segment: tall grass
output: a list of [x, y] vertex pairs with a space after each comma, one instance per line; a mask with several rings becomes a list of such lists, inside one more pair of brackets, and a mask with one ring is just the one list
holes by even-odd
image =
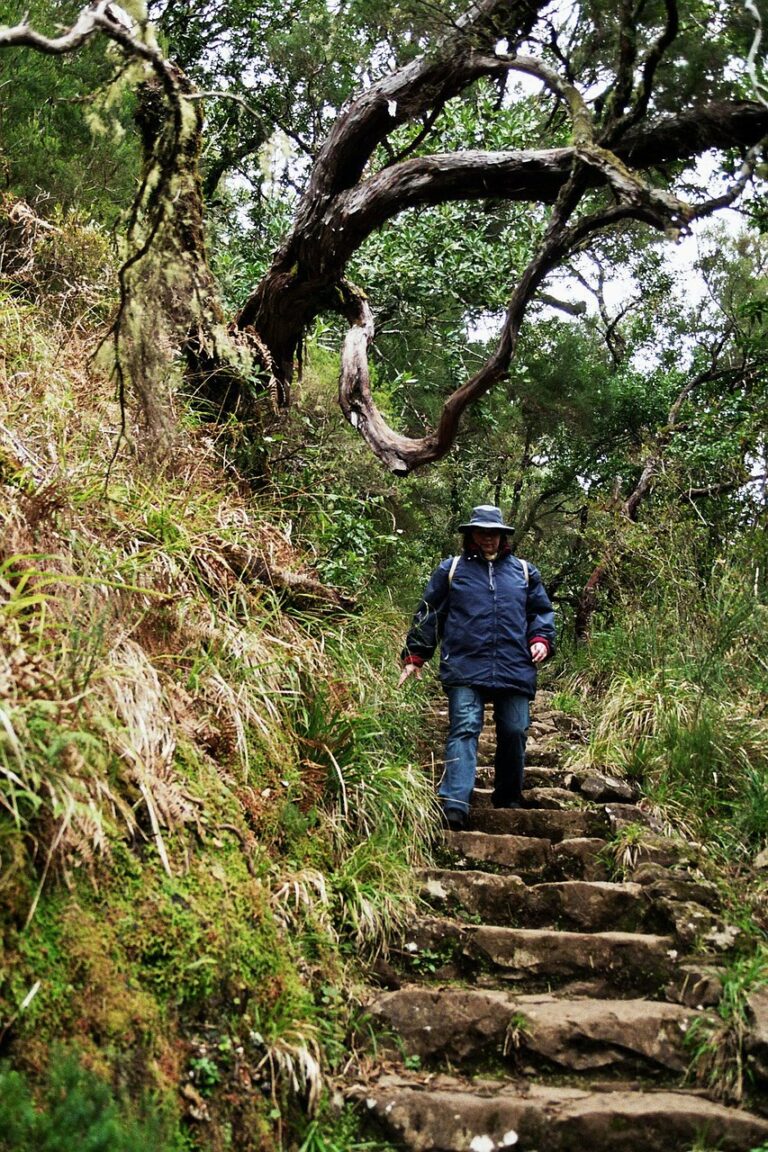
[[[129, 1064], [143, 1089], [185, 1082], [204, 1067], [205, 1111], [224, 1133], [246, 1072], [262, 1091], [248, 1096], [256, 1130], [279, 1129], [294, 1108], [309, 1114], [317, 1107], [330, 1068], [342, 1055], [361, 962], [378, 951], [415, 906], [414, 866], [424, 861], [437, 812], [430, 784], [411, 760], [419, 721], [416, 704], [396, 695], [394, 659], [402, 621], [383, 610], [353, 618], [315, 614], [253, 574], [306, 569], [277, 506], [250, 492], [224, 468], [215, 439], [190, 418], [167, 469], [148, 474], [130, 453], [120, 454], [104, 484], [120, 419], [108, 383], [87, 376], [80, 349], [11, 300], [3, 299], [0, 320], [7, 355], [0, 363], [0, 512], [6, 529], [0, 547], [0, 928], [8, 954], [0, 973], [0, 1016], [13, 1022], [4, 1038], [16, 1060], [38, 1070], [48, 1061], [51, 1036], [68, 1038], [117, 1080]], [[23, 403], [13, 374], [25, 372]], [[195, 1055], [185, 1067], [179, 1054], [190, 1046]], [[233, 553], [259, 562], [234, 565]]]
[[714, 562], [707, 562], [704, 544], [688, 526], [675, 526], [652, 542], [643, 538], [644, 551], [632, 555], [636, 579], [614, 589], [617, 605], [597, 622], [588, 647], [577, 656], [569, 687], [582, 693], [592, 720], [589, 744], [574, 755], [573, 764], [602, 768], [641, 779], [646, 796], [696, 838], [727, 859], [746, 861], [768, 843], [768, 651], [768, 608], [765, 595], [764, 540], [758, 532]]

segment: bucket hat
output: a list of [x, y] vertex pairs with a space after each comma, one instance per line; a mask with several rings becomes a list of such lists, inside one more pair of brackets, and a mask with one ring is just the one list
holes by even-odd
[[504, 523], [501, 511], [498, 507], [491, 505], [483, 505], [473, 508], [469, 523], [458, 525], [458, 531], [470, 531], [475, 528], [488, 529], [503, 532], [514, 532], [513, 527]]

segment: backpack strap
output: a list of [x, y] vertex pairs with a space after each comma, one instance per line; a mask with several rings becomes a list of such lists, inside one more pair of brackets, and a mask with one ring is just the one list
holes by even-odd
[[522, 566], [523, 570], [524, 577], [526, 588], [529, 584], [529, 566], [527, 560], [520, 559], [519, 561]]
[[460, 553], [459, 555], [454, 556], [448, 573], [448, 586], [450, 590], [454, 575], [460, 559]]

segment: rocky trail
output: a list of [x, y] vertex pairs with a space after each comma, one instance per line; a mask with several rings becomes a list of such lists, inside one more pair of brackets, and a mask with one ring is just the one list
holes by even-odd
[[[756, 994], [749, 1004], [750, 1027], [744, 1042], [750, 1090], [740, 1107], [722, 1102], [722, 1093], [697, 1085], [690, 1072], [696, 1048], [725, 1045], [717, 1008], [723, 993], [722, 973], [735, 940], [718, 915], [718, 888], [701, 877], [695, 848], [661, 834], [637, 800], [632, 784], [593, 773], [570, 773], [561, 767], [562, 753], [573, 733], [568, 718], [553, 712], [540, 695], [530, 735], [525, 810], [497, 812], [490, 805], [493, 734], [490, 724], [484, 731], [468, 832], [445, 832], [440, 866], [422, 875], [425, 909], [379, 974], [383, 984], [369, 1003], [370, 1070], [355, 1090], [380, 1138], [412, 1152], [485, 1152], [512, 1147], [528, 1152], [712, 1152], [745, 1152], [768, 1147], [768, 994]], [[442, 712], [436, 718], [436, 757], [446, 721]]]

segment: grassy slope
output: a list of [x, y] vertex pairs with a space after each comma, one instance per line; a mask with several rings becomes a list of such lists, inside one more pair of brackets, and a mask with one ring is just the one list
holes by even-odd
[[[306, 574], [310, 566], [291, 538], [314, 536], [320, 572], [353, 588], [388, 549], [388, 571], [417, 572], [439, 548], [450, 472], [400, 505], [399, 525], [413, 520], [418, 547], [396, 537], [370, 465], [324, 429], [323, 388], [307, 380], [295, 441], [282, 444], [287, 467], [256, 495], [225, 463], [230, 446], [178, 405], [176, 449], [161, 470], [150, 471], [126, 444], [109, 470], [121, 419], [111, 385], [90, 361], [112, 280], [105, 243], [85, 225], [70, 220], [63, 232], [37, 236], [33, 255], [0, 297], [0, 940], [0, 1149], [65, 1148], [92, 1130], [92, 1149], [351, 1149], [355, 1120], [328, 1108], [334, 1072], [344, 1064], [359, 968], [411, 906], [412, 876], [435, 812], [431, 786], [409, 765], [419, 724], [417, 695], [394, 698], [392, 659], [401, 639], [402, 616], [373, 601], [355, 616], [329, 609], [295, 584], [291, 594], [273, 592], [266, 574]], [[592, 731], [579, 762], [641, 779], [649, 802], [707, 848], [744, 944], [732, 970], [735, 1006], [723, 1026], [738, 1033], [749, 992], [766, 982], [766, 886], [751, 864], [768, 836], [765, 697], [768, 650], [759, 533], [717, 562], [703, 583], [690, 528], [672, 517], [629, 539], [612, 615], [597, 620], [589, 649], [564, 657], [573, 670], [570, 704]], [[9, 1066], [26, 1073], [42, 1112]]]
[[[130, 1131], [121, 1101], [149, 1099], [164, 1135], [139, 1136], [137, 1146], [253, 1149], [294, 1146], [344, 1052], [343, 1037], [354, 1008], [356, 966], [380, 946], [384, 931], [404, 914], [411, 902], [411, 868], [419, 859], [434, 803], [430, 786], [409, 764], [410, 730], [416, 725], [406, 706], [393, 707], [392, 651], [401, 621], [328, 615], [316, 600], [281, 597], [244, 573], [243, 557], [254, 559], [253, 571], [301, 572], [307, 566], [281, 526], [279, 507], [253, 496], [223, 467], [219, 447], [206, 429], [177, 411], [179, 433], [173, 457], [160, 471], [148, 472], [124, 446], [106, 479], [120, 419], [111, 384], [91, 368], [89, 324], [62, 323], [8, 293], [0, 296], [0, 1054], [38, 1086], [79, 1066], [110, 1084], [121, 1133]], [[24, 1085], [7, 1077], [1, 1118], [23, 1117]], [[15, 1145], [40, 1142], [34, 1117]], [[57, 1046], [76, 1053], [78, 1065], [57, 1054]]]

